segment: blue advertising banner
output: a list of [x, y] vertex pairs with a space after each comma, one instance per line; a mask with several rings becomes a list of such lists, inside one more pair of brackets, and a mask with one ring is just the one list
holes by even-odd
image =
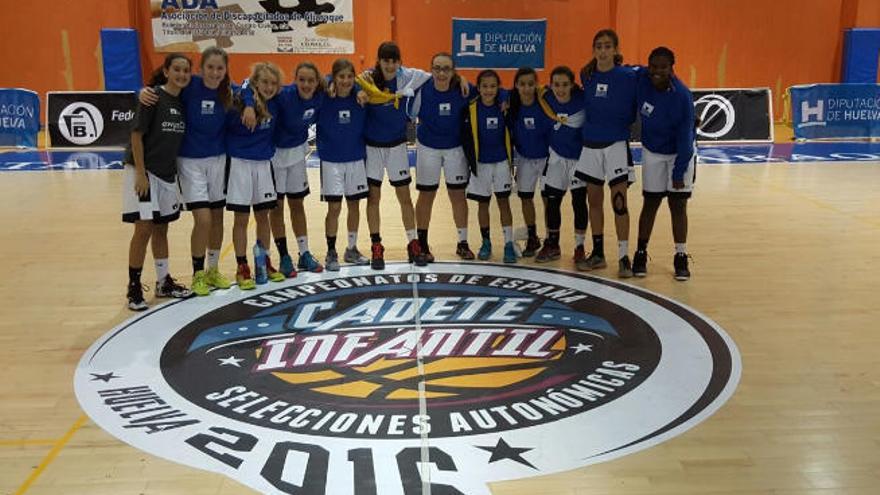
[[839, 138], [865, 138], [880, 137], [880, 84], [814, 84], [810, 85], [795, 86], [788, 89], [791, 95], [792, 123], [795, 138], [804, 139]]
[[0, 146], [36, 147], [38, 134], [40, 126], [39, 117], [40, 100], [36, 92], [23, 89], [0, 89]]
[[538, 69], [544, 68], [544, 57], [546, 37], [546, 20], [461, 19], [453, 17], [453, 54], [456, 67], [483, 69], [489, 68], [506, 69], [515, 69], [526, 66]]

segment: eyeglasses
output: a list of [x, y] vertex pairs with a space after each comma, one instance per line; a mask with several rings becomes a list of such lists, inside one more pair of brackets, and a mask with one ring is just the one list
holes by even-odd
[[442, 73], [449, 73], [453, 71], [453, 67], [449, 66], [432, 66], [432, 70], [433, 72]]

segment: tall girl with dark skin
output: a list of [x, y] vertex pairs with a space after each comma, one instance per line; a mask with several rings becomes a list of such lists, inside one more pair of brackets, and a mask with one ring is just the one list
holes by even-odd
[[511, 94], [507, 119], [515, 151], [514, 156], [515, 178], [523, 216], [528, 232], [528, 236], [525, 248], [522, 252], [523, 257], [535, 256], [541, 245], [537, 233], [534, 197], [538, 181], [546, 168], [549, 155], [549, 139], [554, 121], [543, 110], [538, 100], [538, 83], [536, 70], [529, 67], [522, 67], [516, 72], [513, 83], [514, 88]]
[[633, 259], [634, 276], [643, 277], [647, 275], [647, 248], [658, 209], [665, 196], [671, 215], [675, 252], [673, 260], [674, 278], [682, 282], [690, 278], [686, 245], [688, 230], [687, 203], [692, 193], [695, 176], [696, 161], [694, 145], [694, 111], [692, 93], [675, 75], [673, 68], [675, 61], [674, 53], [670, 49], [660, 46], [651, 51], [647, 73], [641, 71], [639, 75], [637, 99], [641, 121], [643, 153], [642, 180], [644, 201], [639, 220], [638, 246]]
[[618, 277], [627, 278], [633, 275], [630, 260], [628, 256], [629, 220], [627, 194], [631, 163], [628, 145], [630, 127], [635, 120], [636, 76], [632, 69], [621, 66], [622, 58], [619, 52], [619, 38], [613, 30], [606, 29], [598, 32], [593, 39], [593, 58], [581, 71], [586, 115], [583, 130], [583, 151], [575, 173], [578, 178], [587, 182], [587, 189], [593, 237], [593, 249], [589, 257], [577, 266], [581, 270], [592, 270], [606, 267], [604, 248], [604, 183], [608, 182], [618, 241]]
[[178, 191], [176, 181], [177, 169], [176, 158], [185, 133], [184, 109], [179, 97], [182, 90], [189, 85], [191, 78], [191, 61], [182, 54], [168, 54], [163, 65], [152, 76], [150, 83], [159, 97], [156, 105], [150, 106], [139, 105], [129, 146], [125, 156], [122, 221], [135, 224], [129, 247], [129, 278], [127, 296], [129, 310], [142, 311], [148, 308], [143, 296], [143, 287], [140, 279], [148, 242], [151, 246], [157, 274], [156, 297], [190, 297], [191, 291], [174, 280], [169, 273], [167, 232], [168, 224], [179, 218]]

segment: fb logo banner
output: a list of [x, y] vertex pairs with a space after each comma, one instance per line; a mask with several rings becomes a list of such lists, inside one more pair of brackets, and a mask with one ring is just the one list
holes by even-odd
[[546, 20], [521, 20], [467, 19], [453, 18], [453, 53], [456, 66], [463, 68], [490, 68], [513, 69], [524, 66], [528, 66], [538, 69], [544, 68], [544, 56], [546, 36]]

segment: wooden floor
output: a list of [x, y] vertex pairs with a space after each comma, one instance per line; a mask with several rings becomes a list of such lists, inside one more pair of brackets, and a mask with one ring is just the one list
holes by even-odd
[[[880, 188], [880, 163], [838, 164], [702, 166], [690, 212], [693, 280], [682, 284], [671, 280], [672, 250], [668, 212], [661, 210], [651, 249], [650, 277], [633, 283], [674, 298], [712, 318], [730, 334], [742, 353], [743, 371], [738, 391], [719, 412], [693, 429], [658, 446], [613, 461], [555, 475], [493, 485], [493, 493], [509, 495], [665, 494], [820, 495], [880, 494]], [[0, 494], [235, 494], [251, 492], [232, 480], [154, 458], [116, 440], [89, 421], [78, 406], [72, 387], [73, 370], [87, 346], [130, 315], [123, 305], [130, 227], [119, 223], [121, 172], [79, 171], [0, 173], [0, 258], [3, 268], [0, 298]], [[438, 258], [452, 258], [454, 238], [446, 196], [440, 193], [432, 232], [432, 247]], [[404, 238], [392, 192], [387, 189], [384, 232], [388, 259], [402, 258]], [[171, 227], [172, 273], [188, 274], [189, 216]], [[312, 249], [323, 255], [323, 207], [311, 196]], [[565, 216], [561, 268], [571, 268], [572, 238], [569, 215]], [[231, 274], [234, 260], [226, 249], [221, 265]], [[474, 244], [480, 235], [471, 214], [471, 239]], [[633, 194], [631, 212], [640, 210], [640, 197]], [[360, 246], [368, 246], [364, 215]], [[148, 258], [145, 280], [155, 277]], [[613, 234], [606, 245], [613, 251]]]

